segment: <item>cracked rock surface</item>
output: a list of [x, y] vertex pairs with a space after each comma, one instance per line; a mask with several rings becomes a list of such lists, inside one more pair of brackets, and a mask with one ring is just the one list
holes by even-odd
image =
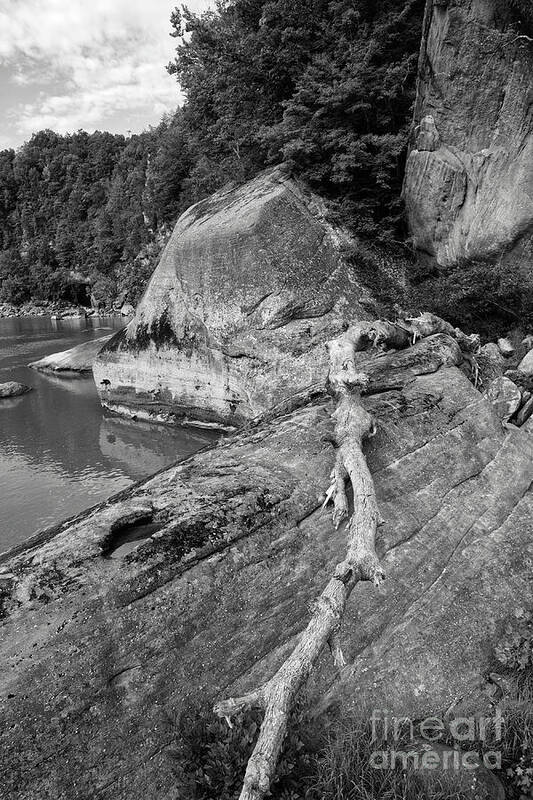
[[[169, 755], [176, 734], [169, 721], [193, 702], [241, 694], [267, 680], [279, 666], [307, 621], [309, 605], [322, 589], [345, 546], [344, 524], [336, 532], [329, 512], [321, 508], [335, 454], [326, 439], [331, 429], [331, 400], [321, 388], [297, 395], [277, 412], [83, 514], [41, 534], [1, 559], [0, 734], [2, 797], [20, 800], [176, 798]], [[371, 378], [364, 404], [378, 419], [378, 432], [365, 448], [384, 524], [378, 529], [377, 548], [388, 578], [379, 589], [361, 583], [350, 598], [340, 634], [348, 665], [339, 676], [325, 654], [308, 687], [319, 708], [364, 703], [410, 715], [436, 713], [454, 704], [480, 709], [487, 698], [482, 685], [500, 632], [517, 607], [533, 603], [531, 517], [533, 510], [533, 437], [524, 430], [504, 430], [491, 405], [464, 376], [457, 344], [442, 333], [402, 351], [366, 358], [363, 368]], [[117, 543], [137, 528], [145, 533], [136, 548], [117, 559]]]

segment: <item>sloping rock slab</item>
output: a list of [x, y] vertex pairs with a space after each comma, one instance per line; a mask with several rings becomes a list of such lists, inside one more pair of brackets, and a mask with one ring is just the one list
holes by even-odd
[[92, 372], [95, 359], [100, 350], [109, 340], [115, 334], [112, 334], [83, 343], [65, 351], [58, 352], [45, 357], [35, 362], [30, 363], [28, 366], [34, 369], [45, 372], [57, 372], [55, 373], [67, 372], [83, 374], [87, 374]]
[[[345, 530], [334, 531], [330, 513], [321, 507], [334, 455], [325, 438], [331, 427], [329, 398], [316, 389], [311, 403], [227, 439], [39, 537], [1, 561], [10, 578], [4, 593], [0, 648], [1, 746], [0, 780], [7, 800], [65, 800], [88, 796], [97, 800], [175, 799], [171, 760], [166, 753], [176, 737], [171, 721], [192, 702], [243, 692], [270, 676], [286, 655], [308, 619], [308, 605], [323, 587], [345, 546]], [[492, 408], [457, 368], [432, 358], [418, 365], [411, 349], [365, 364], [372, 378], [366, 403], [378, 418], [378, 434], [369, 443], [367, 454], [385, 524], [379, 528], [378, 548], [389, 576], [381, 589], [360, 584], [351, 596], [342, 631], [343, 646], [354, 664], [345, 669], [340, 683], [325, 653], [309, 690], [326, 695], [325, 703], [362, 703], [412, 714], [445, 709], [459, 698], [479, 704], [482, 678], [503, 625], [516, 607], [531, 604], [533, 437], [519, 430], [505, 434]], [[157, 522], [152, 537], [122, 559], [109, 557], [125, 528]]]

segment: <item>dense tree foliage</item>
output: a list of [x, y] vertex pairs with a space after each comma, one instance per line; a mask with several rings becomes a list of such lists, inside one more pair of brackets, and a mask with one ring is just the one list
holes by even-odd
[[269, 163], [285, 160], [296, 174], [328, 199], [342, 222], [347, 223], [364, 235], [393, 238], [400, 233], [400, 192], [415, 83], [424, 1], [420, 0], [268, 0], [220, 0], [216, 9], [199, 16], [186, 10], [173, 13], [174, 35], [180, 38], [175, 62], [169, 66], [188, 96], [184, 116], [196, 161], [190, 175], [190, 199], [197, 199], [228, 180], [243, 180]]
[[165, 231], [185, 207], [230, 181], [244, 181], [266, 166], [284, 160], [293, 172], [328, 200], [331, 215], [363, 236], [391, 240], [402, 235], [400, 193], [415, 82], [424, 0], [219, 0], [216, 9], [197, 15], [184, 8], [171, 16], [171, 33], [177, 38], [176, 59], [169, 67], [186, 94], [185, 106], [155, 129], [129, 137], [98, 132], [60, 136], [48, 130], [36, 134], [20, 150], [0, 152], [0, 299], [20, 302], [25, 299], [77, 299], [81, 278], [89, 278], [97, 295], [108, 300], [126, 289], [134, 302], [155, 261]]
[[0, 299], [19, 303], [30, 298], [36, 300], [87, 300], [83, 279], [88, 279], [98, 299], [108, 302], [125, 289], [134, 302], [153, 265], [162, 231], [174, 222], [179, 209], [180, 185], [184, 168], [176, 119], [167, 119], [156, 129], [129, 137], [98, 132], [90, 135], [82, 131], [72, 135], [62, 136], [48, 130], [37, 133], [17, 151], [0, 151]]

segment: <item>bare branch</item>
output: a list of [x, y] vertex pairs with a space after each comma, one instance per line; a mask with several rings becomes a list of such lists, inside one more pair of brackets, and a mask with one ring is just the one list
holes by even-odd
[[[324, 647], [329, 644], [336, 667], [340, 669], [346, 665], [340, 641], [340, 624], [350, 592], [359, 581], [371, 581], [378, 587], [385, 576], [375, 550], [376, 529], [383, 521], [377, 505], [373, 480], [362, 449], [364, 440], [376, 433], [375, 421], [362, 405], [361, 394], [369, 389], [370, 380], [357, 353], [373, 347], [376, 354], [386, 348], [401, 349], [409, 346], [411, 341], [439, 334], [454, 338], [452, 349], [447, 344], [444, 362], [460, 363], [464, 355], [475, 351], [479, 345], [479, 337], [466, 335], [435, 315], [425, 312], [418, 317], [392, 323], [387, 321], [359, 322], [328, 344], [330, 363], [328, 378], [329, 387], [337, 399], [337, 406], [332, 416], [335, 424], [331, 440], [335, 448], [335, 461], [324, 505], [333, 502], [333, 521], [336, 529], [349, 512], [345, 481], [350, 480], [353, 491], [353, 512], [347, 524], [347, 549], [345, 559], [337, 564], [327, 585], [310, 610], [311, 618], [293, 651], [270, 680], [256, 691], [239, 698], [222, 701], [215, 706], [215, 712], [229, 721], [236, 714], [250, 708], [264, 709], [264, 716], [257, 742], [247, 766], [240, 800], [262, 800], [269, 791], [286, 733], [290, 712], [297, 694], [308, 678]], [[411, 359], [420, 358], [420, 352], [432, 353], [434, 347], [442, 347], [442, 343], [429, 340], [426, 349], [417, 344], [411, 351]], [[390, 365], [396, 363], [383, 354], [378, 357]], [[377, 369], [368, 360], [365, 365], [370, 372]], [[410, 359], [403, 359], [407, 365], [412, 363]]]
[[[257, 743], [247, 765], [240, 800], [262, 800], [269, 791], [284, 740], [291, 708], [299, 690], [303, 686], [326, 644], [330, 646], [335, 665], [340, 669], [346, 664], [341, 646], [339, 630], [347, 599], [358, 580], [372, 581], [377, 586], [385, 578], [375, 551], [374, 540], [377, 527], [381, 520], [375, 497], [373, 482], [361, 448], [364, 439], [376, 432], [374, 420], [361, 404], [361, 391], [368, 386], [368, 377], [356, 369], [356, 352], [375, 342], [374, 330], [370, 323], [360, 323], [338, 338], [328, 343], [330, 358], [329, 385], [340, 400], [332, 417], [335, 421], [334, 441], [337, 449], [331, 484], [326, 496], [326, 504], [331, 498], [334, 506], [333, 516], [335, 527], [349, 514], [345, 483], [348, 478], [353, 488], [354, 509], [347, 526], [348, 545], [345, 559], [336, 566], [333, 576], [313, 605], [311, 619], [293, 651], [270, 681], [257, 691], [240, 698], [223, 701], [215, 706], [215, 712], [226, 719], [248, 708], [259, 707], [264, 709], [264, 716]], [[398, 338], [397, 326], [385, 324], [379, 331], [381, 344], [387, 335]]]

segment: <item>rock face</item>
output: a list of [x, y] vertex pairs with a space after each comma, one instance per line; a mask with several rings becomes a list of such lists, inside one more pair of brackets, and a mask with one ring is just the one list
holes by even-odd
[[504, 376], [495, 379], [489, 385], [485, 394], [486, 398], [491, 402], [498, 417], [504, 422], [509, 420], [516, 412], [520, 406], [521, 400], [521, 392], [514, 382]]
[[529, 376], [533, 376], [533, 350], [530, 350], [524, 357], [520, 362], [518, 366], [518, 370]]
[[0, 384], [0, 399], [2, 399], [20, 396], [32, 390], [30, 386], [16, 382], [7, 382]]
[[362, 304], [370, 298], [353, 268], [343, 262], [339, 235], [325, 222], [317, 199], [307, 196], [279, 170], [264, 173], [243, 187], [225, 190], [196, 205], [182, 215], [130, 324], [105, 346], [95, 362], [94, 376], [104, 405], [117, 411], [172, 421], [186, 420], [234, 426], [261, 413], [300, 387], [307, 386], [323, 374], [328, 359], [323, 343], [346, 328], [348, 321], [369, 318]]
[[[177, 735], [171, 721], [192, 703], [239, 694], [260, 684], [277, 669], [308, 620], [308, 605], [322, 589], [345, 546], [344, 526], [334, 530], [330, 512], [321, 507], [335, 455], [326, 438], [331, 428], [331, 399], [321, 389], [293, 397], [275, 418], [272, 412], [260, 422], [44, 534], [0, 559], [3, 622], [0, 635], [0, 779], [5, 800], [66, 800], [88, 796], [103, 800], [177, 800], [171, 753]], [[420, 718], [449, 707], [461, 697], [458, 709], [484, 709], [483, 677], [505, 623], [517, 608], [533, 604], [531, 519], [533, 512], [533, 436], [521, 430], [504, 431], [492, 407], [464, 376], [457, 344], [443, 333], [396, 353], [377, 355], [360, 366], [371, 378], [365, 403], [378, 419], [378, 434], [368, 443], [367, 454], [383, 519], [376, 542], [388, 578], [379, 589], [361, 583], [351, 596], [340, 636], [349, 663], [339, 678], [325, 653], [308, 689], [327, 708], [341, 699], [347, 706], [369, 705]], [[146, 540], [122, 558], [111, 557], [135, 528]]]
[[517, 284], [531, 283], [529, 276], [533, 245], [533, 127], [531, 114], [533, 95], [533, 45], [523, 36], [519, 37], [518, 19], [510, 4], [489, 0], [461, 0], [439, 3], [428, 0], [415, 117], [417, 128], [407, 164], [404, 191], [415, 246], [432, 267], [451, 268], [469, 262], [497, 263], [503, 273], [512, 273]]
[[91, 373], [96, 355], [111, 337], [109, 335], [83, 343], [65, 351], [58, 352], [31, 363], [28, 366], [34, 369], [45, 372], [68, 373]]

